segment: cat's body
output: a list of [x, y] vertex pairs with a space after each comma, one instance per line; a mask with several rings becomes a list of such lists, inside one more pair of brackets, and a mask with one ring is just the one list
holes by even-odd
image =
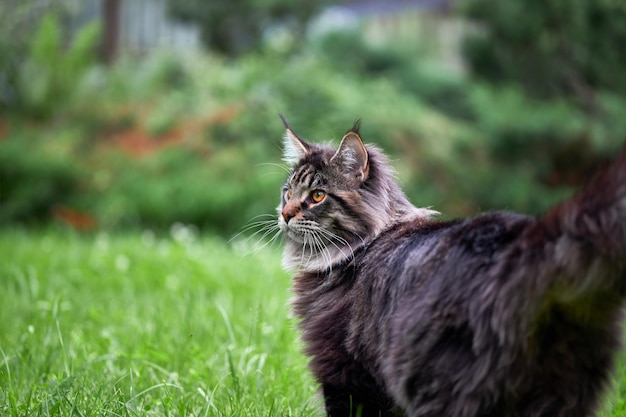
[[583, 192], [537, 219], [510, 213], [487, 213], [471, 219], [446, 222], [435, 220], [432, 211], [412, 207], [394, 181], [385, 157], [376, 148], [363, 146], [356, 127], [347, 133], [338, 149], [307, 144], [287, 128], [286, 159], [294, 167], [285, 185], [278, 223], [286, 239], [285, 264], [296, 269], [293, 306], [313, 372], [321, 386], [329, 416], [493, 417], [587, 416], [592, 413], [611, 372], [614, 354], [620, 345], [622, 306], [626, 291], [626, 151], [612, 167], [599, 174]]

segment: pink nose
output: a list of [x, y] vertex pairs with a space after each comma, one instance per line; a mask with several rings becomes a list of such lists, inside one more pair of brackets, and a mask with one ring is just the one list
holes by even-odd
[[281, 213], [282, 216], [286, 223], [288, 223], [290, 219], [296, 216], [300, 210], [300, 206], [295, 204], [287, 203], [284, 207]]

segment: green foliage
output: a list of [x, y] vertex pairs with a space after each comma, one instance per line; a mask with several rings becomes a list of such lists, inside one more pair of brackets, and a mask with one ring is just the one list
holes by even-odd
[[316, 416], [315, 387], [297, 342], [293, 324], [288, 318], [289, 279], [281, 267], [278, 252], [265, 251], [257, 258], [243, 256], [220, 240], [197, 237], [192, 230], [178, 227], [169, 235], [154, 234], [77, 236], [71, 233], [6, 231], [0, 235], [0, 277], [2, 336], [0, 351], [0, 414], [4, 416], [102, 415], [135, 416], [166, 415], [189, 416]]
[[41, 221], [49, 218], [55, 206], [66, 203], [72, 199], [80, 190], [81, 173], [73, 157], [49, 146], [34, 135], [23, 134], [19, 136], [0, 141], [0, 225], [4, 225], [14, 222], [24, 222]]
[[67, 0], [52, 0], [44, 2], [36, 0], [23, 0], [12, 2], [3, 2], [0, 17], [0, 111], [21, 109], [20, 105], [22, 97], [19, 80], [23, 63], [27, 57], [34, 30], [45, 15], [49, 13], [66, 17], [69, 13], [69, 4]]
[[5, 110], [15, 114], [26, 114], [40, 118], [47, 118], [57, 111], [71, 104], [82, 79], [88, 70], [94, 66], [96, 48], [99, 41], [99, 25], [95, 22], [85, 25], [74, 33], [70, 33], [67, 28], [74, 11], [71, 3], [66, 0], [54, 0], [44, 3], [30, 0], [6, 5], [0, 18], [0, 110]]
[[125, 155], [114, 156], [115, 160], [108, 162], [108, 171], [98, 174], [109, 176], [108, 185], [98, 204], [91, 208], [105, 225], [118, 227], [123, 226], [138, 226], [165, 228], [176, 222], [181, 222], [228, 235], [233, 234], [243, 226], [247, 220], [275, 205], [277, 177], [255, 178], [250, 175], [264, 175], [263, 170], [247, 166], [252, 157], [248, 152], [248, 147], [243, 146], [239, 149], [230, 148], [208, 158], [190, 149], [182, 148], [161, 152], [137, 161]]
[[326, 58], [331, 65], [341, 72], [355, 76], [363, 76], [367, 77], [376, 76], [394, 75], [408, 68], [413, 68], [414, 58], [409, 50], [390, 45], [382, 45], [376, 46], [369, 44], [357, 30], [349, 30], [347, 31], [334, 31], [320, 37], [316, 41], [316, 47], [319, 53]]
[[219, 1], [183, 0], [168, 0], [168, 8], [171, 16], [182, 21], [194, 22], [200, 27], [202, 40], [205, 46], [216, 52], [232, 57], [238, 56], [251, 51], [260, 49], [268, 31], [280, 27], [288, 29], [293, 37], [302, 39], [306, 31], [308, 21], [329, 2], [325, 0], [295, 3], [288, 0], [241, 0]]
[[545, 192], [530, 191], [530, 196], [542, 196], [555, 186], [580, 183], [611, 152], [615, 152], [626, 136], [622, 114], [626, 107], [626, 78], [620, 68], [625, 65], [624, 55], [615, 53], [626, 40], [626, 10], [620, 2], [579, 0], [567, 2], [550, 2], [506, 0], [496, 4], [478, 0], [465, 3], [465, 14], [478, 23], [478, 28], [466, 39], [465, 54], [472, 75], [482, 80], [485, 86], [472, 85], [468, 100], [474, 116], [470, 119], [489, 140], [489, 150], [495, 160], [509, 164], [522, 154], [530, 157], [533, 165], [524, 168], [526, 175], [548, 186]]
[[542, 97], [571, 96], [587, 107], [594, 107], [593, 96], [596, 90], [605, 90], [626, 95], [626, 75], [621, 70], [626, 64], [625, 54], [616, 53], [626, 41], [626, 9], [622, 2], [610, 0], [534, 1], [506, 0], [495, 3], [484, 0], [471, 0], [464, 5], [468, 16], [479, 24], [481, 30], [467, 40], [466, 57], [473, 73], [491, 82], [516, 82], [533, 95]]
[[[538, 215], [582, 183], [595, 167], [615, 152], [626, 136], [626, 100], [618, 94], [598, 93], [595, 98], [604, 111], [593, 115], [566, 99], [541, 100], [514, 86], [495, 86], [442, 71], [409, 46], [398, 44], [390, 48], [370, 45], [352, 33], [336, 34], [315, 40], [309, 48], [291, 56], [271, 48], [229, 62], [213, 55], [186, 57], [156, 54], [141, 61], [123, 60], [108, 68], [96, 68], [75, 88], [74, 105], [55, 110], [54, 122], [30, 128], [38, 140], [24, 140], [19, 128], [9, 130], [0, 148], [11, 143], [13, 163], [24, 167], [29, 156], [61, 149], [75, 179], [39, 210], [12, 210], [4, 221], [30, 222], [47, 213], [51, 205], [60, 204], [93, 217], [101, 228], [147, 227], [162, 230], [180, 222], [231, 236], [258, 214], [274, 214], [285, 171], [280, 166], [282, 125], [276, 114], [283, 113], [298, 134], [312, 141], [337, 141], [358, 117], [363, 120], [362, 134], [367, 142], [376, 143], [390, 155], [405, 190], [416, 206], [431, 206], [449, 217], [466, 216], [486, 209], [510, 209]], [[40, 207], [39, 192], [14, 192], [4, 198], [19, 207]], [[20, 184], [38, 183], [28, 179], [30, 170], [24, 170]], [[33, 179], [42, 177], [33, 170]]]
[[68, 49], [64, 51], [63, 42], [59, 21], [52, 15], [48, 15], [43, 18], [38, 29], [31, 40], [28, 55], [20, 67], [17, 85], [20, 105], [23, 111], [39, 117], [48, 117], [56, 111], [71, 102], [77, 84], [82, 76], [95, 62], [95, 47], [99, 39], [99, 25], [94, 22], [83, 27], [76, 35]]
[[334, 70], [351, 77], [362, 77], [364, 83], [369, 82], [373, 77], [382, 78], [392, 83], [401, 91], [418, 97], [420, 101], [441, 112], [454, 118], [465, 119], [470, 118], [474, 113], [467, 99], [468, 84], [458, 76], [444, 71], [439, 67], [428, 63], [427, 57], [417, 51], [415, 47], [406, 44], [380, 45], [370, 45], [358, 31], [339, 31], [330, 33], [320, 38], [316, 43], [317, 51]]

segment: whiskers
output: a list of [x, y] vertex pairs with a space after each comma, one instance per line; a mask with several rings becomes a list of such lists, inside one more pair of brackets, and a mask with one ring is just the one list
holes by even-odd
[[[333, 266], [354, 256], [354, 249], [348, 240], [314, 222], [305, 222], [298, 225], [299, 230], [302, 234], [302, 247], [299, 254], [299, 260], [293, 259], [289, 260], [289, 263], [301, 269], [313, 271], [328, 271], [332, 272]], [[357, 236], [363, 244], [364, 239]]]
[[[305, 269], [317, 269], [315, 268], [309, 268], [309, 266], [316, 266], [320, 264], [327, 266], [324, 269], [332, 268], [332, 257], [330, 252], [321, 237], [320, 234], [308, 228], [307, 232], [304, 236], [304, 240], [301, 252], [301, 258], [299, 263], [299, 267]], [[305, 259], [308, 251], [308, 256], [306, 260]]]
[[289, 166], [283, 164], [271, 163], [263, 163], [261, 164], [257, 164], [257, 167], [270, 167], [279, 168], [280, 171], [266, 172], [268, 173], [262, 174], [265, 175], [280, 175], [282, 178], [286, 172], [287, 175], [291, 174], [292, 170]]
[[[314, 221], [301, 219], [288, 227], [284, 232], [287, 238], [287, 245], [285, 253], [284, 264], [288, 269], [298, 269], [310, 271], [332, 271], [333, 267], [354, 257], [354, 249], [365, 244], [365, 239], [355, 234], [350, 238], [346, 238]], [[283, 232], [275, 215], [271, 214], [261, 214], [251, 219], [238, 234], [228, 241], [245, 256], [257, 254], [268, 246], [273, 246]]]
[[[275, 243], [281, 232], [276, 219], [276, 215], [272, 214], [262, 214], [254, 217], [244, 226], [242, 230], [230, 239], [228, 243], [233, 245], [234, 247], [242, 252], [244, 256], [253, 255], [257, 254], [266, 247]], [[251, 232], [251, 235], [246, 235]]]

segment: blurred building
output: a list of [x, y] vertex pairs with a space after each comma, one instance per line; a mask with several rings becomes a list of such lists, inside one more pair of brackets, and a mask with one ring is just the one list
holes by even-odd
[[401, 42], [413, 43], [449, 69], [458, 72], [462, 71], [463, 65], [460, 53], [461, 42], [469, 24], [454, 11], [459, 0], [386, 0], [362, 1], [347, 0], [327, 8], [313, 25], [313, 31], [317, 33], [337, 29], [358, 27], [363, 33], [367, 40], [374, 43]]
[[[310, 36], [316, 36], [332, 30], [359, 29], [369, 41], [376, 43], [403, 41], [414, 43], [450, 69], [460, 70], [462, 65], [459, 53], [459, 46], [467, 25], [454, 11], [458, 0], [337, 0], [327, 8], [311, 23]], [[144, 54], [156, 49], [168, 49], [181, 52], [193, 52], [201, 49], [200, 30], [194, 23], [183, 23], [168, 17], [168, 0], [57, 0], [57, 3], [70, 3], [73, 10], [72, 27], [79, 27], [86, 22], [100, 18], [103, 28], [103, 55], [109, 61], [120, 53], [131, 54]], [[30, 0], [32, 4], [47, 3], [42, 0]], [[211, 1], [229, 1], [225, 0], [206, 0]], [[5, 0], [10, 3], [16, 0]]]
[[85, 0], [84, 5], [86, 12], [82, 16], [83, 20], [98, 18], [102, 19], [104, 34], [104, 45], [103, 52], [107, 60], [111, 60], [119, 53], [139, 54], [146, 53], [158, 48], [165, 48], [180, 51], [195, 51], [201, 48], [199, 30], [195, 25], [178, 22], [169, 18], [167, 10], [167, 0]]

